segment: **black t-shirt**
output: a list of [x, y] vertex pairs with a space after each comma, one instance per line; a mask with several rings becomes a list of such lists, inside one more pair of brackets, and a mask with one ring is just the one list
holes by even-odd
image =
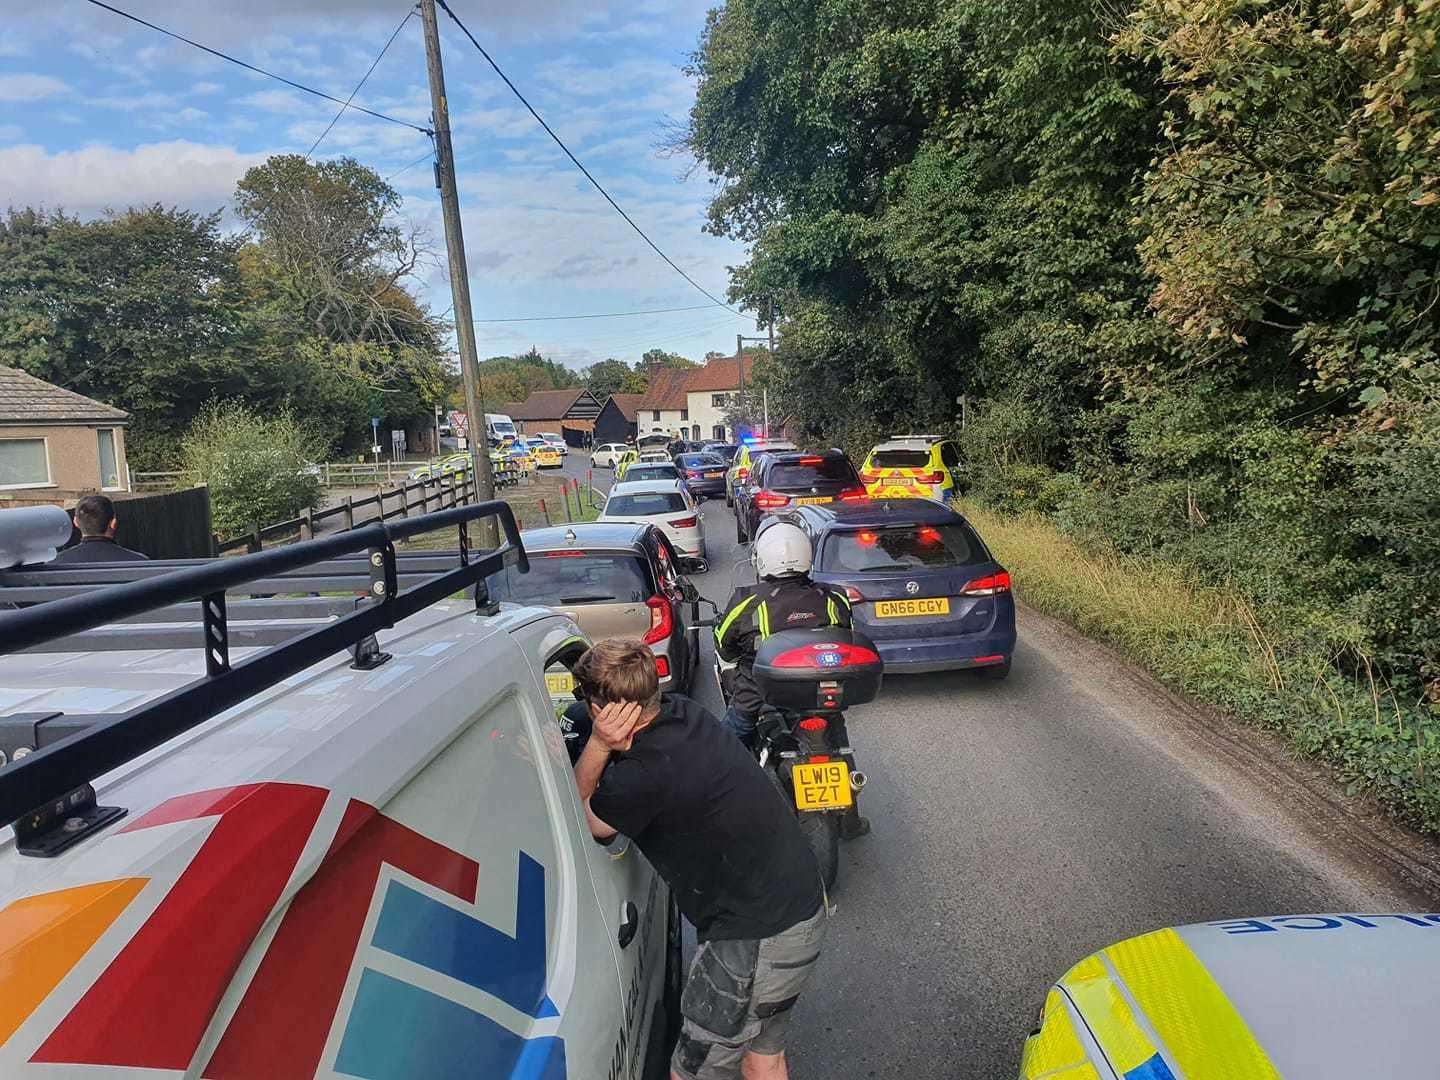
[[774, 936], [815, 914], [823, 898], [818, 864], [779, 788], [728, 729], [696, 702], [682, 695], [665, 695], [656, 722], [636, 736], [630, 750], [614, 754], [590, 802], [595, 815], [631, 837], [671, 888], [682, 913], [696, 927], [698, 939], [756, 939]]
[[77, 564], [118, 561], [144, 561], [148, 558], [141, 553], [122, 547], [111, 538], [103, 536], [91, 536], [82, 538], [77, 544], [60, 552], [51, 564]]

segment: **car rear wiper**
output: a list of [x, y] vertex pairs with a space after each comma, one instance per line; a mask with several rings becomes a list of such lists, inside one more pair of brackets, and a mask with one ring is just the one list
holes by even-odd
[[911, 564], [903, 564], [894, 563], [890, 564], [873, 565], [860, 568], [860, 572], [865, 573], [879, 571], [909, 571], [916, 568]]
[[618, 597], [611, 595], [586, 595], [588, 596], [564, 597], [560, 598], [559, 603], [564, 604], [569, 604], [589, 602], [615, 601]]

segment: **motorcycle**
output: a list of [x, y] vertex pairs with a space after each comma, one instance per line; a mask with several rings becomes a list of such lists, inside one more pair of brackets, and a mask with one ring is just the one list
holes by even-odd
[[[757, 719], [754, 753], [797, 814], [800, 827], [816, 856], [827, 889], [833, 887], [839, 873], [839, 841], [862, 835], [869, 829], [858, 813], [857, 796], [868, 782], [865, 773], [856, 768], [843, 709], [871, 701], [878, 695], [884, 664], [870, 639], [852, 629], [829, 628], [785, 631], [774, 634], [759, 645], [752, 670], [766, 705]], [[716, 678], [726, 703], [730, 699], [735, 670], [716, 658]]]

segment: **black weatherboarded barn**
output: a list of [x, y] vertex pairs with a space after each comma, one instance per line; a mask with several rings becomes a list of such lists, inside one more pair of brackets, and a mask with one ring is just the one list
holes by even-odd
[[637, 407], [644, 394], [623, 394], [617, 393], [610, 396], [595, 419], [594, 428], [594, 445], [606, 443], [623, 443], [636, 434]]

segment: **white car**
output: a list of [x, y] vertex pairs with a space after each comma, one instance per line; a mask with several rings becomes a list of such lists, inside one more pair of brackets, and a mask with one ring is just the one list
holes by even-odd
[[[486, 603], [483, 582], [503, 566], [518, 570], [519, 534], [507, 519], [504, 546], [460, 566], [459, 552], [394, 553], [395, 542], [439, 527], [433, 515], [356, 528], [353, 554], [334, 536], [286, 547], [292, 569], [327, 580], [311, 597], [252, 599], [276, 591], [272, 552], [130, 574], [106, 571], [63, 613], [48, 602], [0, 613], [0, 742], [8, 756], [0, 778], [0, 858], [0, 1077], [26, 1078], [175, 1076], [560, 1077], [651, 1080], [668, 1075], [666, 1028], [680, 1023], [680, 918], [664, 883], [626, 837], [604, 847], [590, 837], [571, 766], [580, 744], [556, 708], [574, 704], [572, 668], [589, 644], [575, 621], [546, 607]], [[32, 599], [49, 567], [0, 570], [0, 606], [21, 581]], [[0, 558], [21, 544], [5, 542], [22, 510], [0, 510]], [[55, 507], [57, 531], [68, 538], [69, 516]], [[507, 512], [477, 506], [470, 523]], [[480, 603], [460, 596], [481, 582]]]
[[697, 503], [684, 484], [677, 480], [654, 480], [650, 481], [622, 481], [611, 488], [599, 520], [654, 524], [664, 532], [675, 549], [693, 571], [702, 572], [707, 558], [702, 514]]
[[591, 452], [591, 465], [595, 468], [614, 468], [630, 447], [622, 443], [608, 443], [595, 446]]
[[548, 432], [537, 432], [536, 435], [541, 439], [552, 446], [563, 456], [568, 455], [568, 447], [562, 435], [558, 433]]
[[650, 448], [641, 450], [638, 457], [641, 462], [672, 463], [672, 457], [668, 450], [661, 448]]

